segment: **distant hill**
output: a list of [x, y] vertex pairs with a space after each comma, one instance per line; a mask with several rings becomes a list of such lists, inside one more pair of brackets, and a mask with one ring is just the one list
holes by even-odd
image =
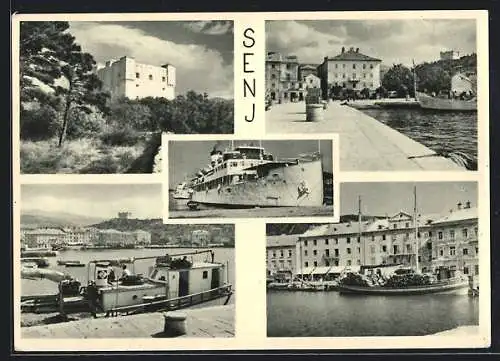
[[176, 243], [189, 243], [191, 239], [191, 233], [195, 230], [208, 230], [214, 238], [210, 241], [217, 243], [225, 241], [229, 245], [234, 245], [234, 224], [163, 224], [162, 219], [123, 219], [115, 218], [91, 225], [99, 229], [115, 229], [121, 231], [132, 231], [140, 229], [151, 233], [151, 242], [154, 244], [164, 244], [169, 242]]
[[104, 217], [99, 217], [80, 215], [68, 212], [52, 212], [41, 210], [21, 210], [21, 224], [24, 225], [47, 227], [81, 226], [87, 226], [104, 220]]

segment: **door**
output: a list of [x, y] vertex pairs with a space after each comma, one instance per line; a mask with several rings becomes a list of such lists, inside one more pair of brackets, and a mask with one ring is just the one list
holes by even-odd
[[220, 276], [219, 269], [217, 268], [213, 268], [212, 270], [211, 285], [211, 289], [214, 289], [220, 287]]
[[178, 272], [174, 271], [169, 271], [168, 274], [168, 298], [170, 299], [178, 297], [179, 287], [179, 281]]
[[179, 289], [178, 296], [180, 297], [185, 296], [189, 294], [189, 272], [190, 271], [186, 270], [184, 271], [180, 271], [179, 274]]

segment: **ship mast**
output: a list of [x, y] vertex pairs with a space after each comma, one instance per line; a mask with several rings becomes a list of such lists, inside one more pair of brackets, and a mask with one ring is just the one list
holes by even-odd
[[419, 248], [418, 231], [417, 210], [417, 201], [416, 190], [416, 186], [414, 186], [414, 223], [416, 247], [415, 254], [415, 259], [416, 271], [419, 272], [419, 259], [418, 261], [419, 253]]
[[365, 265], [365, 244], [362, 239], [361, 223], [362, 223], [361, 203], [361, 196], [359, 196], [358, 199], [358, 235], [360, 242], [362, 242], [363, 253], [362, 255], [363, 265]]
[[417, 99], [417, 94], [416, 96], [417, 90], [416, 73], [416, 68], [415, 64], [414, 59], [412, 59], [413, 65], [413, 80], [414, 94], [414, 98]]

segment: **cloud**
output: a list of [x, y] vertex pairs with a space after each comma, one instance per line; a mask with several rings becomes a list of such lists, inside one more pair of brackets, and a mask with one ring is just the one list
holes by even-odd
[[416, 19], [414, 20], [331, 20], [309, 21], [272, 21], [267, 23], [267, 50], [297, 55], [301, 62], [321, 63], [325, 56], [334, 56], [338, 54], [342, 46], [349, 47], [359, 47], [361, 52], [367, 55], [382, 59], [385, 64], [401, 63], [410, 65], [414, 58], [416, 62], [433, 61], [439, 59], [439, 52], [448, 49], [458, 50], [463, 55], [476, 52], [476, 33], [474, 20], [434, 20]]
[[210, 95], [215, 92], [233, 93], [233, 66], [225, 63], [221, 54], [217, 51], [200, 44], [180, 44], [153, 36], [141, 30], [121, 25], [89, 22], [71, 22], [70, 31], [75, 37], [77, 42], [81, 45], [83, 50], [92, 54], [98, 63], [103, 63], [111, 59], [116, 59], [126, 55], [134, 58], [139, 62], [160, 66], [166, 63], [172, 64], [176, 69], [177, 82], [176, 93], [180, 94], [192, 89], [198, 92], [206, 92]]
[[201, 33], [209, 35], [222, 35], [233, 32], [233, 21], [194, 21], [184, 24], [184, 26], [192, 31], [197, 33]]

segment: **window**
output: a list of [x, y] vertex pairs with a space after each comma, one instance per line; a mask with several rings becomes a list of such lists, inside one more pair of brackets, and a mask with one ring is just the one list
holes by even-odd
[[351, 260], [347, 260], [347, 266], [351, 266], [352, 263]]
[[137, 72], [136, 71], [135, 75], [138, 80], [140, 78], [140, 74]]
[[329, 254], [330, 256], [329, 249], [325, 249], [325, 254], [328, 258]]
[[440, 249], [439, 251], [439, 255], [442, 256], [444, 255], [444, 253], [443, 249]]
[[475, 249], [476, 253], [477, 256], [479, 251], [478, 247], [477, 246]]
[[469, 268], [465, 266], [463, 268], [463, 273], [467, 275], [469, 274]]
[[450, 239], [452, 239], [452, 241], [455, 237], [455, 231], [454, 230], [450, 230]]
[[291, 257], [292, 257], [292, 250], [289, 250], [288, 252], [288, 256]]
[[466, 248], [464, 248], [462, 252], [463, 252], [463, 255], [468, 255], [468, 249]]
[[338, 239], [335, 239], [335, 244], [338, 244]]
[[429, 237], [432, 237], [432, 231], [429, 231], [428, 234]]
[[412, 251], [412, 245], [411, 244], [407, 244], [406, 246], [408, 254], [409, 253], [413, 252]]
[[468, 236], [468, 230], [469, 229], [465, 228], [462, 230], [462, 234], [464, 238], [467, 238]]
[[387, 252], [387, 246], [386, 245], [382, 245], [382, 252]]
[[337, 258], [339, 255], [339, 249], [334, 249], [334, 254]]
[[139, 84], [136, 84], [136, 87], [139, 87]]
[[208, 271], [203, 271], [203, 276], [202, 274], [203, 279], [207, 279], [208, 277]]
[[313, 245], [316, 246], [317, 244], [317, 240], [313, 240]]
[[356, 69], [356, 65], [357, 64], [353, 63], [353, 69]]
[[271, 67], [272, 68], [274, 69], [275, 68], [275, 64], [272, 64]]
[[371, 237], [372, 242], [376, 241], [375, 240], [375, 236], [373, 234]]
[[370, 64], [370, 69], [373, 69], [373, 64]]
[[306, 260], [305, 265], [305, 267], [308, 267], [308, 262]]
[[366, 64], [363, 64], [363, 69], [366, 69]]
[[475, 227], [474, 230], [476, 237], [478, 234], [478, 227]]
[[443, 232], [439, 231], [438, 234], [438, 239], [441, 240], [443, 239]]
[[271, 74], [271, 79], [275, 79], [276, 77], [276, 75], [275, 74]]
[[456, 251], [455, 246], [450, 246], [450, 256], [454, 256], [456, 253]]
[[344, 72], [342, 75], [342, 78], [346, 78], [346, 74]]
[[335, 69], [339, 68], [338, 67], [338, 64], [335, 64]]
[[393, 247], [393, 254], [398, 254], [398, 247], [399, 246], [395, 245]]
[[475, 265], [474, 268], [475, 275], [479, 275], [479, 266], [477, 265]]
[[306, 239], [304, 242], [304, 246], [307, 246], [308, 245], [308, 241]]
[[153, 77], [150, 73], [149, 78], [149, 80], [153, 80]]
[[272, 253], [273, 258], [274, 257], [276, 257], [276, 253], [274, 250]]
[[163, 91], [165, 91], [165, 88], [162, 88]]
[[317, 267], [317, 261], [314, 261], [314, 267]]
[[351, 254], [351, 248], [347, 248], [346, 251], [347, 249], [347, 254]]
[[317, 250], [313, 250], [313, 256], [316, 256], [317, 254]]
[[280, 256], [283, 257], [284, 255], [284, 254], [283, 250], [280, 250]]
[[329, 244], [329, 240], [327, 239], [325, 239], [325, 245], [328, 245]]
[[361, 251], [360, 247], [357, 247], [358, 254], [362, 252]]
[[353, 73], [353, 79], [356, 79], [356, 73]]
[[347, 237], [346, 239], [346, 243], [349, 244], [350, 244], [350, 237]]
[[386, 235], [384, 235], [386, 234], [382, 235], [382, 240], [386, 240]]
[[165, 82], [166, 81], [166, 77], [164, 75], [162, 78], [162, 82]]
[[357, 237], [357, 243], [360, 243], [361, 242], [361, 238], [359, 237]]
[[395, 224], [397, 223], [393, 224], [393, 229], [396, 229], [397, 228], [397, 224]]
[[304, 250], [304, 255], [307, 256], [308, 254], [307, 250]]
[[406, 222], [405, 224], [405, 228], [409, 228], [409, 222]]

